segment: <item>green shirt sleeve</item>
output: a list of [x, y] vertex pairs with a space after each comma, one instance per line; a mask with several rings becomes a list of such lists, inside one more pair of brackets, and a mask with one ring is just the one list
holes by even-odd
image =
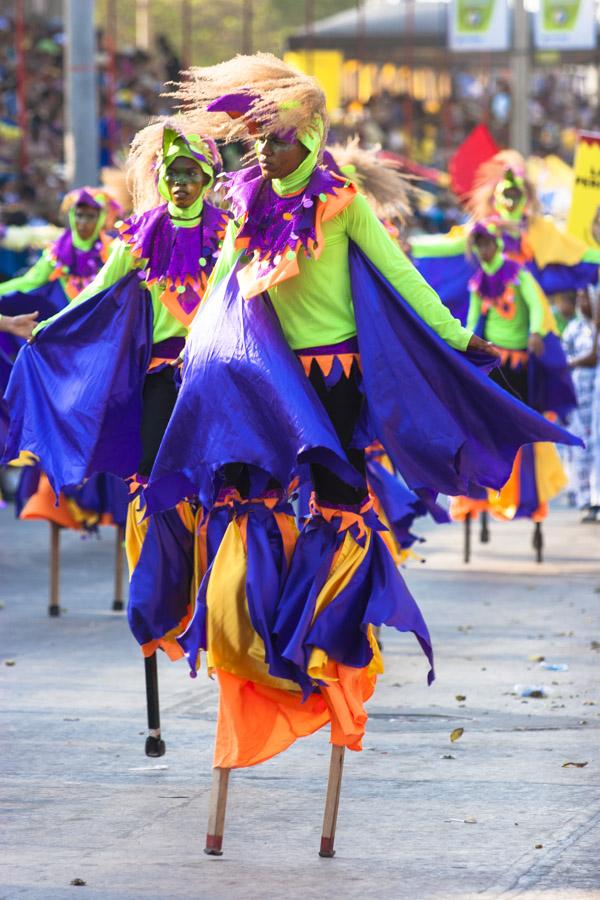
[[479, 320], [481, 313], [481, 305], [482, 307], [481, 297], [477, 291], [471, 291], [470, 296], [468, 313], [466, 326], [468, 330], [474, 332]]
[[107, 289], [139, 265], [140, 261], [134, 257], [127, 244], [117, 238], [111, 246], [110, 254], [106, 262], [93, 280], [83, 291], [63, 309], [50, 318], [39, 323], [34, 330], [34, 335], [47, 325], [54, 321], [72, 306], [81, 304], [103, 290]]
[[428, 258], [432, 257], [439, 258], [462, 256], [466, 255], [467, 245], [466, 235], [464, 231], [458, 234], [417, 235], [409, 238], [409, 242], [412, 254], [414, 258]]
[[534, 278], [527, 270], [523, 269], [519, 275], [519, 286], [522, 297], [528, 308], [529, 316], [529, 333], [544, 334], [544, 324], [545, 311], [541, 291]]
[[452, 347], [459, 350], [465, 350], [472, 335], [470, 331], [463, 328], [459, 320], [453, 317], [434, 291], [412, 264], [400, 248], [393, 240], [369, 206], [367, 201], [362, 195], [358, 194], [347, 209], [347, 234], [354, 241], [382, 274], [406, 300], [420, 317], [446, 342]]
[[582, 262], [590, 263], [600, 265], [600, 249], [589, 247], [584, 253], [582, 258]]
[[0, 296], [17, 291], [27, 293], [47, 283], [54, 269], [54, 264], [47, 253], [45, 251], [37, 262], [23, 275], [17, 277], [5, 282], [0, 283]]
[[240, 226], [239, 222], [232, 219], [228, 223], [226, 231], [216, 264], [211, 273], [204, 296], [204, 300], [216, 285], [227, 275], [231, 272], [237, 261], [243, 254], [243, 250], [236, 250], [235, 246], [235, 242]]

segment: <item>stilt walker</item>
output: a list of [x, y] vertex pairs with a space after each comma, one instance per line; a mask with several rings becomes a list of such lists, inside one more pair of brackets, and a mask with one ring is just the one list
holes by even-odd
[[501, 228], [506, 256], [524, 266], [533, 276], [547, 296], [568, 290], [575, 290], [597, 284], [600, 261], [600, 250], [561, 230], [550, 217], [541, 215], [534, 185], [528, 177], [524, 158], [515, 150], [503, 150], [478, 168], [472, 192], [465, 206], [470, 218], [470, 225], [454, 228], [448, 235], [418, 236], [410, 239], [412, 257], [422, 274], [436, 287], [442, 300], [455, 315], [465, 323], [469, 305], [469, 282], [477, 267], [468, 251], [469, 231], [473, 224], [491, 218], [496, 218]]
[[[471, 231], [470, 246], [479, 266], [471, 282], [471, 297], [467, 327], [493, 343], [501, 355], [502, 365], [497, 376], [499, 383], [542, 413], [560, 413], [564, 418], [576, 406], [576, 398], [566, 357], [557, 334], [554, 319], [545, 296], [529, 271], [505, 253], [503, 223], [495, 217], [476, 224]], [[499, 493], [491, 491], [471, 497], [456, 497], [451, 504], [451, 517], [465, 523], [465, 562], [470, 561], [470, 523], [480, 514], [486, 516], [481, 525], [482, 536], [487, 536], [487, 515], [506, 521], [524, 517], [531, 518], [534, 523], [532, 543], [538, 563], [543, 560], [543, 543], [542, 522], [548, 514], [548, 502], [566, 486], [567, 480], [556, 448], [548, 444], [537, 444], [520, 450], [511, 478]]]
[[[85, 287], [92, 281], [106, 261], [113, 237], [116, 218], [123, 210], [104, 187], [86, 187], [69, 192], [63, 200], [61, 211], [67, 220], [67, 227], [43, 252], [36, 264], [25, 274], [0, 285], [0, 310], [12, 314], [22, 310], [29, 315], [30, 330], [24, 337], [30, 337], [38, 316], [49, 316], [74, 301]], [[99, 525], [114, 525], [117, 530], [124, 525], [128, 500], [127, 487], [112, 475], [97, 475], [87, 481], [84, 487], [70, 487], [60, 494], [57, 504], [55, 493], [35, 458], [24, 454], [14, 463], [23, 467], [15, 500], [15, 511], [20, 518], [42, 520], [50, 522], [50, 589], [49, 616], [60, 616], [60, 531], [65, 528], [85, 533], [97, 531]], [[22, 240], [31, 229], [9, 229], [2, 243], [9, 247]], [[23, 340], [4, 347], [10, 357], [14, 358]], [[35, 228], [31, 235], [35, 241], [39, 237]]]
[[[128, 158], [135, 215], [118, 226], [119, 236], [104, 267], [70, 307], [36, 328], [34, 342], [19, 358], [8, 391], [11, 421], [7, 446], [33, 452], [41, 461], [54, 489], [80, 482], [100, 471], [129, 479], [133, 498], [127, 513], [126, 548], [130, 571], [130, 625], [143, 646], [145, 658], [149, 734], [145, 751], [154, 757], [165, 752], [160, 730], [156, 650], [163, 647], [146, 628], [144, 616], [160, 624], [163, 633], [176, 633], [184, 628], [190, 614], [190, 597], [196, 595], [198, 578], [196, 549], [197, 507], [183, 502], [173, 509], [145, 520], [138, 489], [147, 479], [176, 398], [177, 362], [219, 251], [228, 215], [205, 200], [221, 162], [215, 143], [186, 127], [184, 117], [151, 125], [135, 138]], [[73, 351], [67, 361], [61, 356], [66, 343]], [[60, 384], [63, 390], [51, 392], [49, 384]], [[78, 391], [65, 389], [76, 382]], [[46, 382], [47, 373], [52, 371], [52, 382]], [[24, 398], [23, 408], [19, 408], [18, 397]]]
[[[258, 162], [232, 175], [225, 190], [234, 215], [208, 290], [186, 342], [182, 385], [145, 493], [149, 513], [174, 506], [182, 497], [195, 495], [211, 514], [229, 497], [229, 520], [200, 587], [189, 626], [174, 642], [184, 649], [194, 676], [205, 652], [207, 669], [218, 677], [220, 695], [214, 758], [215, 771], [206, 850], [211, 853], [222, 851], [228, 770], [257, 764], [288, 748], [296, 739], [330, 723], [333, 754], [321, 852], [333, 855], [344, 747], [360, 751], [367, 717], [364, 704], [372, 694], [383, 663], [372, 630], [383, 623], [415, 634], [431, 666], [433, 653], [427, 627], [381, 537], [382, 527], [367, 491], [364, 448], [378, 438], [395, 467], [415, 493], [462, 493], [464, 484], [503, 486], [520, 445], [541, 439], [575, 442], [574, 438], [520, 404], [486, 378], [470, 360], [492, 368], [498, 359], [491, 346], [459, 325], [419, 275], [352, 184], [320, 163], [327, 127], [324, 96], [317, 82], [266, 53], [187, 72], [177, 94], [188, 115], [213, 113], [224, 140], [254, 140]], [[299, 478], [314, 485], [309, 517], [297, 533], [288, 487]], [[145, 622], [157, 640], [169, 640], [152, 621]]]

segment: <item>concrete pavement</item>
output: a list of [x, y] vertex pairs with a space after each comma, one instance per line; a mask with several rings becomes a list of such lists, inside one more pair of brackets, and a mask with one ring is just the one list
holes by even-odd
[[[0, 634], [1, 758], [0, 900], [59, 900], [80, 896], [105, 900], [273, 898], [395, 898], [415, 900], [518, 897], [527, 900], [579, 900], [600, 897], [600, 698], [598, 688], [600, 625], [600, 525], [579, 526], [575, 512], [558, 508], [546, 528], [548, 561], [540, 567], [533, 560], [530, 523], [492, 524], [492, 544], [475, 547], [471, 566], [461, 564], [461, 527], [427, 528], [426, 562], [404, 572], [432, 630], [437, 660], [437, 681], [427, 689], [425, 661], [412, 637], [384, 632], [386, 671], [372, 700], [364, 753], [347, 753], [334, 860], [317, 857], [330, 749], [325, 731], [301, 741], [283, 755], [257, 768], [232, 773], [223, 858], [207, 858], [202, 852], [207, 816], [217, 687], [203, 677], [190, 681], [185, 666], [160, 660], [162, 715], [167, 755], [154, 761], [143, 756], [145, 716], [142, 660], [122, 614], [111, 613], [113, 541], [110, 530], [99, 541], [63, 534], [63, 617], [47, 618], [47, 525], [14, 522], [11, 509], [0, 512]], [[521, 698], [514, 690], [517, 684], [544, 687], [547, 698]], [[530, 659], [538, 655], [569, 669], [551, 672]], [[454, 744], [448, 736], [458, 726], [465, 732]], [[586, 762], [586, 767], [562, 767], [565, 762]]]

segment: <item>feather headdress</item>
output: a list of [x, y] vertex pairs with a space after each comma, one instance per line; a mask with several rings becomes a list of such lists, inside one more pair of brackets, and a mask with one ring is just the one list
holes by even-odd
[[538, 204], [534, 187], [527, 176], [525, 160], [521, 154], [514, 150], [502, 150], [480, 166], [475, 177], [473, 189], [467, 205], [468, 211], [473, 219], [477, 220], [487, 218], [495, 214], [494, 197], [496, 189], [503, 180], [516, 180], [527, 195], [527, 209], [529, 213], [538, 213]]
[[396, 218], [403, 222], [410, 214], [411, 208], [410, 196], [416, 197], [418, 190], [402, 173], [400, 164], [389, 158], [378, 158], [379, 149], [368, 150], [360, 147], [358, 135], [344, 145], [336, 144], [327, 148], [339, 170], [365, 195], [378, 218], [382, 220], [391, 220]]
[[322, 144], [325, 142], [328, 125], [325, 96], [316, 79], [297, 71], [272, 54], [258, 53], [250, 56], [239, 55], [228, 61], [209, 67], [194, 67], [183, 73], [184, 77], [171, 94], [179, 103], [186, 116], [195, 121], [197, 115], [210, 113], [219, 139], [229, 142], [250, 140], [258, 134], [274, 133], [293, 136], [322, 129]]
[[221, 169], [221, 158], [214, 140], [214, 129], [210, 128], [211, 121], [209, 116], [195, 116], [193, 123], [187, 116], [173, 116], [159, 119], [147, 126], [136, 134], [131, 144], [126, 164], [126, 174], [127, 184], [132, 197], [134, 214], [141, 214], [165, 202], [158, 190], [158, 175], [163, 159], [163, 141], [165, 129], [171, 129], [187, 140], [193, 141], [195, 145], [201, 145], [206, 160], [214, 167], [216, 173]]

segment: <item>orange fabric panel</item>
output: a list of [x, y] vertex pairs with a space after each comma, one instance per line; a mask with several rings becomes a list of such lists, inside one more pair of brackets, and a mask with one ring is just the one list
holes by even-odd
[[34, 519], [43, 519], [69, 529], [80, 530], [80, 526], [70, 513], [66, 499], [60, 494], [58, 507], [56, 504], [56, 496], [46, 475], [41, 473], [38, 489], [28, 500], [20, 515], [21, 519], [27, 520]]
[[311, 734], [321, 728], [330, 718], [329, 710], [320, 694], [312, 694], [304, 704], [301, 695], [255, 683], [218, 669], [216, 673], [219, 681], [219, 704], [213, 766], [228, 768], [248, 767], [263, 762], [288, 748], [297, 738]]
[[376, 677], [367, 675], [366, 669], [357, 669], [330, 662], [331, 676], [333, 680], [303, 702], [300, 694], [269, 687], [238, 677], [220, 669], [216, 670], [220, 693], [213, 765], [217, 767], [230, 768], [248, 767], [263, 762], [284, 751], [299, 738], [313, 733], [331, 721], [331, 743], [357, 751], [361, 751], [367, 718], [364, 703], [374, 693]]
[[368, 676], [366, 668], [360, 669], [354, 668], [330, 661], [333, 676], [334, 673], [338, 680], [329, 682], [322, 690], [322, 695], [331, 713], [331, 743], [340, 746], [346, 746], [349, 750], [361, 751], [368, 716], [363, 704], [371, 697], [375, 690], [376, 676]]
[[453, 521], [463, 522], [469, 513], [473, 519], [477, 518], [480, 512], [489, 511], [489, 504], [488, 500], [478, 500], [469, 498], [465, 496], [455, 496], [451, 498], [449, 512], [450, 516]]

